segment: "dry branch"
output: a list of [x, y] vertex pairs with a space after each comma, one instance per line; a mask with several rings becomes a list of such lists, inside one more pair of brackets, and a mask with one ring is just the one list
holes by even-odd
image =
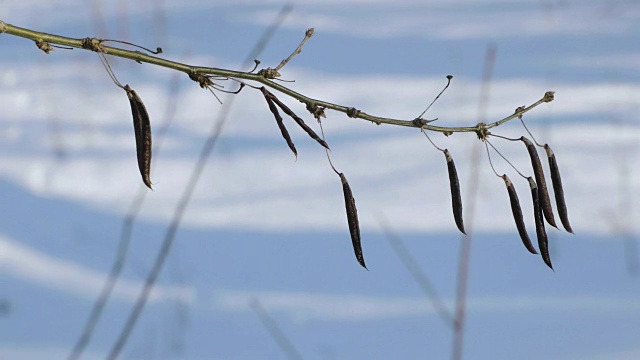
[[193, 74], [216, 76], [222, 78], [239, 81], [254, 81], [298, 100], [306, 105], [308, 109], [314, 109], [323, 108], [345, 113], [351, 118], [361, 119], [375, 123], [418, 128], [448, 134], [459, 132], [469, 132], [478, 133], [482, 128], [487, 130], [519, 117], [541, 104], [552, 101], [554, 97], [552, 91], [547, 91], [541, 99], [529, 106], [520, 108], [511, 115], [492, 123], [466, 127], [450, 127], [430, 125], [428, 120], [418, 118], [409, 120], [388, 118], [368, 114], [351, 106], [345, 106], [316, 99], [303, 95], [272, 80], [259, 71], [255, 73], [208, 67], [189, 65], [136, 51], [104, 45], [101, 39], [91, 38], [71, 38], [32, 30], [8, 24], [0, 20], [0, 32], [32, 40], [42, 44], [46, 43], [51, 45], [64, 46], [86, 50], [95, 51], [95, 46], [87, 48], [87, 44], [99, 44], [100, 51], [105, 54], [135, 61], [139, 63], [146, 63], [171, 69], [193, 76]]

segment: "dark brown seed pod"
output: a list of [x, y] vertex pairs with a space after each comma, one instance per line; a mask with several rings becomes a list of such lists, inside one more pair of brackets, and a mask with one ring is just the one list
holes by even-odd
[[306, 132], [311, 138], [315, 140], [321, 145], [326, 148], [330, 150], [328, 144], [315, 133], [303, 120], [303, 119], [298, 116], [288, 107], [283, 103], [273, 94], [267, 91], [268, 94], [272, 100]]
[[544, 147], [546, 151], [548, 159], [551, 175], [552, 182], [558, 213], [561, 221], [566, 231], [573, 233], [573, 231], [569, 222], [566, 204], [565, 202], [563, 189], [562, 182], [559, 170], [554, 153], [547, 143]]
[[358, 216], [354, 198], [350, 187], [346, 178], [343, 173], [339, 173], [340, 178], [342, 183], [346, 210], [348, 223], [353, 247], [356, 258], [360, 265], [366, 269], [366, 267], [362, 251], [360, 233]]
[[538, 242], [539, 248], [543, 259], [546, 264], [553, 270], [549, 254], [548, 245], [548, 239], [545, 228], [543, 219], [542, 210], [540, 205], [538, 188], [535, 182], [532, 177], [527, 177], [530, 185], [533, 202], [534, 210], [534, 216], [536, 227], [536, 231]]
[[138, 167], [143, 181], [146, 186], [151, 190], [152, 186], [150, 179], [150, 168], [152, 153], [152, 137], [149, 116], [145, 106], [141, 99], [133, 89], [132, 90], [127, 84], [124, 88], [127, 94], [130, 104], [132, 113], [136, 145]]
[[513, 215], [520, 237], [523, 243], [527, 250], [533, 254], [537, 254], [536, 250], [533, 246], [527, 233], [520, 204], [515, 188], [513, 184], [506, 174], [502, 176], [504, 181], [507, 188], [510, 200], [511, 207]]
[[459, 181], [455, 164], [447, 148], [442, 152], [444, 152], [447, 163], [450, 186], [454, 219], [459, 231], [466, 235], [465, 229], [464, 228], [462, 212], [463, 211], [462, 204]]
[[269, 95], [270, 93], [263, 86], [261, 89], [266, 100], [268, 104], [270, 110], [274, 116], [283, 137], [286, 141], [289, 147], [296, 157], [297, 159], [297, 151], [285, 126], [284, 127], [283, 119], [280, 114], [276, 106]]
[[519, 139], [526, 145], [529, 154], [538, 188], [541, 209], [547, 222], [552, 226], [557, 228], [547, 188], [543, 170], [541, 162], [534, 144], [528, 139], [523, 136]]

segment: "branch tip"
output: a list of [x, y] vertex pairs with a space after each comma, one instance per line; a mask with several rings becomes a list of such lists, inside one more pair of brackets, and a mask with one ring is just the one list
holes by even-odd
[[6, 32], [7, 28], [7, 26], [4, 22], [0, 20], [0, 33], [2, 33]]
[[544, 102], [550, 102], [554, 100], [554, 96], [555, 92], [553, 91], [547, 91], [544, 96], [543, 99]]
[[445, 86], [440, 92], [432, 101], [428, 106], [417, 118], [420, 119], [430, 108], [439, 98], [449, 86], [453, 77], [452, 75], [448, 75], [446, 76], [447, 80], [447, 84]]
[[305, 36], [301, 42], [295, 50], [285, 59], [274, 69], [275, 73], [276, 73], [290, 61], [298, 54], [302, 51], [303, 46], [309, 38], [313, 36], [314, 32], [314, 28], [311, 28], [307, 30], [306, 29]]

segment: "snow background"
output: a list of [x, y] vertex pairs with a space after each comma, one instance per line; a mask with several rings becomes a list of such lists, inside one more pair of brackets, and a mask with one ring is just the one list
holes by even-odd
[[[548, 90], [556, 90], [556, 99], [524, 116], [537, 141], [551, 144], [558, 159], [575, 236], [549, 228], [554, 273], [523, 248], [513, 224], [506, 191], [482, 154], [470, 270], [465, 355], [466, 359], [634, 359], [640, 357], [640, 287], [637, 276], [639, 180], [638, 154], [640, 95], [640, 7], [633, 1], [299, 1], [260, 57], [263, 66], [275, 66], [295, 48], [309, 26], [317, 33], [282, 73], [291, 88], [313, 97], [358, 108], [375, 115], [415, 119], [453, 74], [452, 85], [427, 114], [441, 125], [466, 126], [476, 125], [486, 46], [495, 45], [497, 54], [486, 117], [491, 122], [509, 115], [516, 107], [535, 102]], [[248, 304], [256, 297], [307, 359], [445, 358], [451, 355], [451, 333], [393, 252], [380, 227], [382, 218], [401, 237], [448, 305], [453, 308], [459, 239], [451, 213], [445, 159], [416, 130], [374, 125], [330, 111], [324, 125], [334, 164], [347, 175], [357, 201], [368, 273], [358, 266], [352, 254], [340, 183], [328, 165], [322, 148], [293, 126], [288, 126], [299, 153], [297, 161], [289, 152], [259, 92], [243, 91], [233, 106], [224, 134], [207, 166], [155, 291], [122, 358], [252, 359], [285, 357]], [[0, 46], [0, 359], [64, 358], [73, 346], [114, 258], [123, 217], [140, 186], [128, 101], [106, 74], [94, 53], [59, 50], [45, 56], [30, 41], [2, 34]], [[19, 26], [72, 37], [97, 36], [129, 40], [150, 47], [162, 46], [165, 57], [192, 64], [236, 69], [283, 4], [275, 1], [87, 1], [0, 1], [0, 20]], [[148, 195], [135, 226], [129, 262], [85, 356], [102, 358], [115, 339], [153, 259], [194, 162], [221, 105], [183, 75], [176, 93], [173, 71], [114, 59], [110, 62], [121, 82], [130, 84], [144, 100], [156, 132], [174, 98], [177, 112], [153, 168], [154, 191]], [[468, 197], [471, 153], [481, 145], [472, 133], [445, 137], [434, 133], [431, 138], [455, 156], [465, 201]], [[506, 163], [493, 155], [494, 166], [514, 179], [533, 236], [527, 186]], [[529, 171], [528, 157], [521, 143], [493, 142], [521, 171]], [[498, 134], [516, 137], [525, 134], [516, 121], [495, 129]], [[306, 111], [294, 101], [280, 97], [302, 116]]]

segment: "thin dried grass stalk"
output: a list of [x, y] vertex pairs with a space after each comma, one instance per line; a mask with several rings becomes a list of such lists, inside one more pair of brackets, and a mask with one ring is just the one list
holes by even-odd
[[534, 144], [530, 140], [523, 136], [519, 139], [526, 145], [529, 154], [538, 188], [541, 209], [547, 222], [552, 226], [557, 228], [547, 188], [543, 170], [541, 162]]
[[564, 194], [561, 177], [554, 153], [547, 143], [544, 147], [546, 151], [548, 159], [551, 175], [554, 192], [558, 213], [564, 228], [567, 232], [574, 233], [569, 222], [566, 204], [564, 198]]
[[133, 89], [132, 90], [127, 84], [124, 88], [127, 94], [130, 104], [132, 113], [136, 144], [137, 160], [140, 173], [144, 184], [150, 189], [152, 189], [152, 185], [150, 179], [150, 171], [152, 152], [152, 137], [149, 116], [145, 106], [141, 99]]
[[270, 110], [274, 116], [283, 137], [286, 141], [289, 147], [296, 157], [297, 159], [297, 151], [285, 126], [284, 127], [283, 119], [280, 114], [276, 106], [269, 95], [269, 93], [264, 86], [261, 89], [266, 100], [268, 104]]
[[287, 106], [283, 103], [273, 94], [267, 91], [267, 92], [272, 100], [288, 115], [313, 139], [317, 141], [321, 145], [326, 148], [330, 150], [328, 144], [315, 133], [303, 120], [303, 119], [298, 116]]
[[360, 265], [366, 269], [366, 267], [362, 251], [360, 233], [358, 216], [354, 198], [350, 187], [346, 178], [343, 173], [339, 173], [340, 178], [342, 183], [346, 210], [348, 223], [353, 247], [356, 258]]
[[532, 177], [528, 177], [532, 195], [534, 210], [534, 215], [536, 227], [536, 231], [538, 242], [539, 248], [543, 259], [546, 264], [553, 270], [549, 254], [548, 245], [548, 239], [545, 228], [543, 219], [542, 210], [540, 205], [538, 188], [535, 182]]
[[507, 188], [510, 200], [511, 207], [513, 215], [520, 237], [523, 243], [527, 250], [533, 254], [537, 254], [536, 250], [533, 246], [527, 233], [519, 200], [517, 193], [513, 184], [506, 174], [502, 176], [504, 181]]
[[444, 151], [447, 163], [450, 186], [454, 219], [457, 227], [462, 233], [466, 235], [464, 227], [462, 212], [463, 212], [459, 181], [455, 164], [447, 148]]

